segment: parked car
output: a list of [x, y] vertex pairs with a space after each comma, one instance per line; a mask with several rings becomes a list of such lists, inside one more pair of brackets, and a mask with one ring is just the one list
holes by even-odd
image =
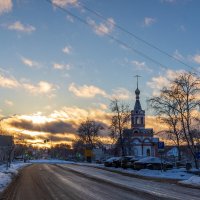
[[112, 157], [108, 159], [104, 162], [104, 166], [109, 167], [115, 166], [113, 164], [114, 161], [119, 159], [121, 157]]
[[159, 170], [162, 168], [163, 169], [171, 169], [173, 168], [173, 164], [169, 162], [168, 162], [163, 159], [161, 163], [161, 159], [157, 157], [147, 157], [142, 159], [141, 159], [137, 161], [135, 161], [134, 165], [134, 169], [138, 170], [142, 169], [146, 169]]
[[135, 156], [125, 156], [121, 158], [121, 167], [125, 169], [128, 168], [130, 168], [132, 164], [131, 161], [134, 157]]
[[122, 157], [118, 157], [118, 158], [113, 160], [113, 167], [117, 167], [115, 168], [121, 167], [121, 165]]
[[129, 162], [130, 162], [130, 168], [135, 169], [134, 167], [134, 163], [139, 160], [145, 157], [141, 156], [135, 156], [132, 158], [131, 159]]

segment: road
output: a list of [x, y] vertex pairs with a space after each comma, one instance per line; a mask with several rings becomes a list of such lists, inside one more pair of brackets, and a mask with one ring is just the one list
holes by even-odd
[[[69, 165], [61, 165], [39, 164], [35, 164], [24, 168], [16, 179], [8, 188], [0, 199], [9, 200], [145, 200], [180, 199], [186, 199], [195, 200], [199, 199], [200, 191], [198, 190], [187, 188], [182, 187], [174, 185], [170, 185], [163, 184], [166, 192], [168, 189], [168, 194], [173, 193], [177, 189], [173, 187], [179, 187], [179, 191], [181, 187], [182, 191], [190, 191], [190, 193], [184, 192], [182, 198], [179, 193], [172, 198], [171, 199], [172, 195], [166, 196], [166, 194], [160, 195], [159, 191], [148, 192], [148, 190], [142, 190], [138, 188], [138, 181], [141, 188], [145, 188], [149, 184], [155, 183], [161, 185], [161, 183], [150, 181], [127, 177], [117, 174], [103, 170], [85, 167], [81, 166]], [[111, 177], [117, 177], [122, 179], [121, 185], [119, 184]], [[130, 187], [126, 186], [123, 182], [127, 178], [130, 182]], [[90, 176], [88, 170], [93, 174], [95, 174], [94, 171], [97, 170], [95, 176]], [[100, 179], [98, 176], [100, 173], [104, 174]], [[136, 187], [133, 187], [135, 181]], [[88, 173], [83, 172], [85, 169]], [[160, 193], [163, 193], [162, 189]]]

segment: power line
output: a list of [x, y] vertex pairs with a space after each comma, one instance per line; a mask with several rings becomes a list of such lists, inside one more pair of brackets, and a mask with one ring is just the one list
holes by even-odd
[[[145, 58], [156, 64], [165, 68], [168, 68], [162, 64], [158, 61], [152, 58], [140, 51], [130, 46], [126, 43], [115, 37], [108, 33], [105, 33], [105, 35], [116, 42], [125, 47], [133, 52], [137, 53], [138, 54], [144, 58]], [[51, 2], [51, 0], [45, 0], [49, 3], [54, 5], [52, 6], [54, 6], [65, 12], [76, 19], [88, 26], [91, 27], [90, 23], [87, 21], [74, 14], [68, 10], [58, 5]]]
[[[154, 63], [162, 67], [167, 68], [169, 67], [167, 67], [158, 61], [142, 52], [136, 49], [119, 39], [115, 37], [108, 33], [104, 33], [105, 35], [119, 44], [125, 47], [135, 53], [136, 53], [142, 57], [149, 60]], [[125, 32], [141, 41], [142, 41], [149, 46], [150, 46], [155, 49], [156, 49], [169, 57], [170, 57], [180, 62], [186, 66], [198, 72], [199, 73], [196, 69], [188, 65], [172, 56], [164, 51], [161, 50], [157, 47], [149, 43], [142, 39], [118, 25], [111, 21], [109, 23], [113, 24], [114, 25], [118, 28], [124, 32]], [[91, 27], [91, 24], [89, 22], [74, 14], [65, 8], [54, 3], [50, 0], [47, 0], [45, 1], [52, 5], [66, 13], [84, 24], [90, 27]], [[105, 21], [107, 21], [107, 19], [100, 14], [95, 11], [91, 10], [93, 9], [88, 8], [82, 4], [80, 4], [84, 6], [82, 7], [100, 17]]]
[[[122, 26], [114, 22], [110, 21], [109, 23], [113, 25], [118, 28], [118, 29], [131, 36], [142, 42], [148, 46], [152, 48], [153, 48], [166, 56], [167, 56], [172, 59], [187, 67], [192, 69], [193, 70], [197, 71], [196, 69], [190, 66], [184, 62], [178, 59], [174, 56], [165, 51], [153, 44], [147, 41], [135, 34], [122, 27]], [[88, 7], [84, 4], [80, 2], [78, 4], [80, 5], [86, 10], [92, 13], [98, 17], [104, 20], [104, 21], [108, 21], [107, 20], [103, 15], [96, 11]]]

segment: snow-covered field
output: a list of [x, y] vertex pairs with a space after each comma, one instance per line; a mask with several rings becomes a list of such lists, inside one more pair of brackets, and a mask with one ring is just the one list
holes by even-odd
[[22, 167], [23, 167], [28, 164], [27, 163], [17, 162], [16, 163], [12, 163], [10, 167], [11, 168], [6, 169], [6, 165], [0, 165], [0, 192], [2, 192], [6, 187], [12, 180], [12, 179], [16, 174], [17, 176], [18, 170]]

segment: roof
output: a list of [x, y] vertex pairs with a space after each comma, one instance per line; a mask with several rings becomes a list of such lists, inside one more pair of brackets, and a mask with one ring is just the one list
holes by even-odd
[[134, 107], [134, 111], [139, 110], [137, 111], [142, 110], [141, 105], [139, 99], [136, 99], [135, 106]]

